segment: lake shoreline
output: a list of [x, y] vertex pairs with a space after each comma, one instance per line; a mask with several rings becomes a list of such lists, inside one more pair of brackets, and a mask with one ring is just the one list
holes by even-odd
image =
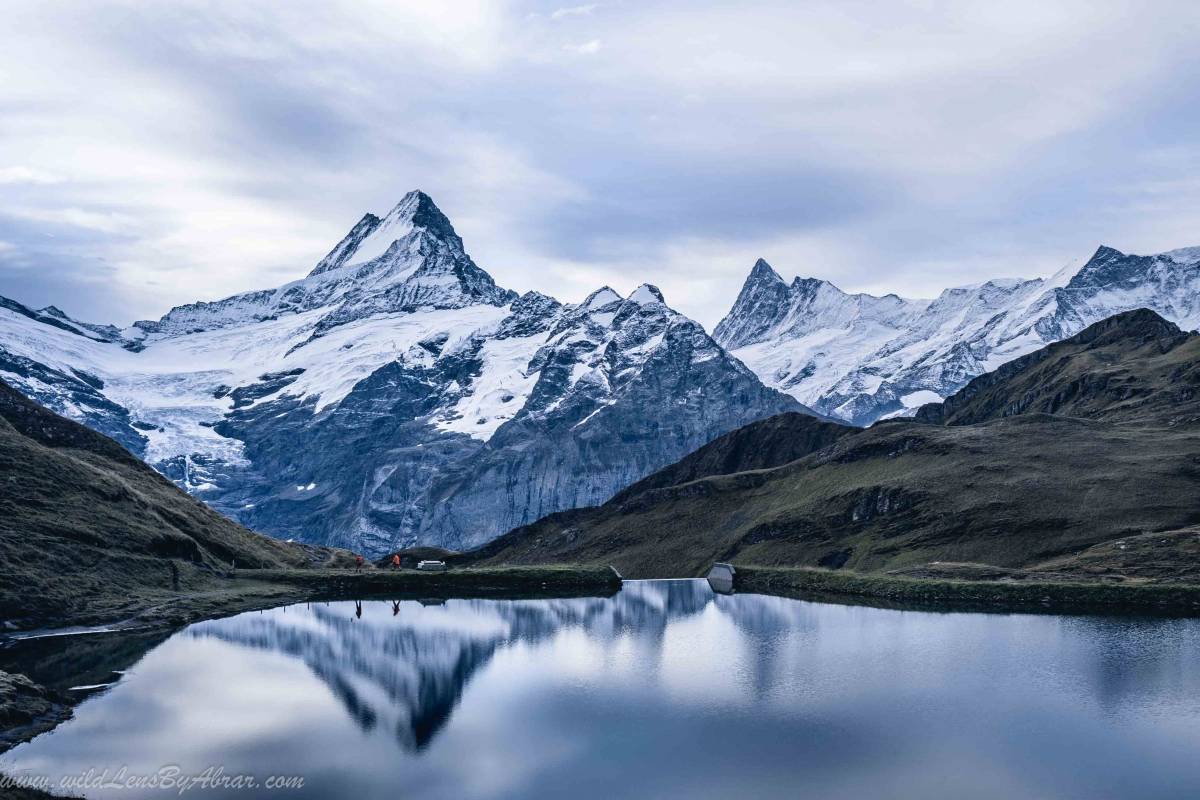
[[[84, 635], [118, 635], [123, 632], [177, 629], [191, 623], [302, 602], [388, 599], [399, 600], [460, 598], [523, 599], [554, 597], [609, 596], [620, 589], [621, 579], [611, 567], [536, 566], [532, 567], [459, 568], [440, 572], [374, 569], [238, 570], [230, 577], [214, 579], [212, 586], [201, 591], [183, 592], [174, 597], [136, 598], [141, 607], [114, 606], [118, 611], [66, 615], [41, 628], [0, 634], [0, 647], [7, 642], [41, 636]], [[0, 714], [0, 754], [60, 725], [71, 717], [74, 706], [86, 696], [67, 697], [40, 686], [23, 675], [0, 671], [0, 685], [15, 691], [5, 691], [6, 703]], [[40, 798], [58, 797], [38, 790], [5, 788], [6, 797]]]
[[86, 609], [65, 609], [56, 616], [36, 620], [36, 625], [0, 631], [0, 643], [6, 638], [27, 638], [31, 635], [60, 635], [75, 626], [102, 626], [116, 630], [168, 627], [296, 602], [386, 596], [395, 599], [495, 597], [508, 598], [603, 594], [618, 591], [622, 580], [611, 567], [550, 565], [544, 566], [455, 568], [442, 572], [376, 569], [240, 569], [223, 576], [212, 577], [198, 586], [175, 592], [155, 589], [139, 596], [90, 597]]
[[1200, 617], [1200, 586], [1189, 584], [1120, 584], [1093, 582], [1018, 581], [938, 579], [840, 571], [803, 567], [764, 567], [735, 565], [736, 573], [733, 584], [735, 591], [904, 610], [992, 613], [1046, 613], [1139, 615], [1163, 617]]

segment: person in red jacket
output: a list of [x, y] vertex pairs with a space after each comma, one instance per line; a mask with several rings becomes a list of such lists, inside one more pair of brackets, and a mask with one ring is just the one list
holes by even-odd
[[393, 554], [391, 561], [393, 569], [399, 569], [401, 565], [401, 560], [399, 554]]
[[364, 560], [362, 555], [356, 555], [355, 561], [356, 567], [356, 572], [360, 572], [363, 566]]

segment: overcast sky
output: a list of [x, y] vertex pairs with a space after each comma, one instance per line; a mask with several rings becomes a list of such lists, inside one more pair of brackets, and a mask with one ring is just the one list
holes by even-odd
[[624, 293], [645, 280], [662, 287], [670, 304], [711, 327], [727, 309], [756, 257], [766, 257], [783, 276], [821, 276], [848, 290], [920, 296], [990, 277], [1044, 275], [1085, 258], [1101, 243], [1143, 254], [1200, 243], [1200, 2], [1032, 2], [600, 2], [583, 5], [496, 2], [72, 3], [7, 1], [0, 22], [0, 293], [34, 305], [54, 303], [82, 319], [120, 323], [163, 314], [171, 305], [275, 285], [304, 275], [367, 210], [383, 214], [410, 188], [426, 190], [454, 223], [476, 262], [508, 288], [540, 290], [574, 302], [605, 282]]

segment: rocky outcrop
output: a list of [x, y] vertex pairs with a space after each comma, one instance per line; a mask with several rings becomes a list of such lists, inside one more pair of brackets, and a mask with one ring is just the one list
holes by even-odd
[[0, 723], [0, 753], [40, 733], [53, 728], [71, 715], [70, 700], [36, 683], [24, 675], [0, 671]]

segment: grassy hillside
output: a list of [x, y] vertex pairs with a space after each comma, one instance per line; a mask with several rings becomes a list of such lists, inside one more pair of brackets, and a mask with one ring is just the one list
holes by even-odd
[[92, 610], [111, 619], [112, 605], [127, 602], [130, 606], [204, 585], [235, 562], [239, 568], [307, 566], [330, 558], [331, 552], [290, 545], [250, 532], [186, 494], [107, 437], [49, 412], [0, 382], [0, 621], [19, 621], [23, 628], [38, 620], [63, 617], [86, 618]]
[[819, 419], [808, 414], [788, 412], [754, 422], [717, 438], [675, 463], [633, 484], [615, 496], [612, 501], [619, 504], [651, 490], [677, 485], [710, 476], [777, 467], [794, 461], [831, 444], [843, 436], [859, 430], [853, 427]]
[[[1185, 529], [1200, 523], [1199, 336], [1184, 333], [1150, 312], [1136, 311], [1107, 320], [1004, 371], [978, 379], [946, 403], [941, 417], [926, 410], [922, 420], [896, 420], [837, 437], [836, 441], [785, 466], [706, 477], [623, 496], [601, 507], [556, 515], [511, 533], [479, 553], [484, 562], [530, 563], [571, 561], [613, 563], [628, 577], [699, 575], [714, 559], [761, 565], [818, 566], [866, 571], [927, 569], [937, 562], [981, 564], [1012, 570], [1054, 569], [1061, 575], [1152, 581], [1193, 579]], [[1150, 550], [1161, 546], [1164, 554], [1151, 574], [1121, 571], [1130, 536]]]

